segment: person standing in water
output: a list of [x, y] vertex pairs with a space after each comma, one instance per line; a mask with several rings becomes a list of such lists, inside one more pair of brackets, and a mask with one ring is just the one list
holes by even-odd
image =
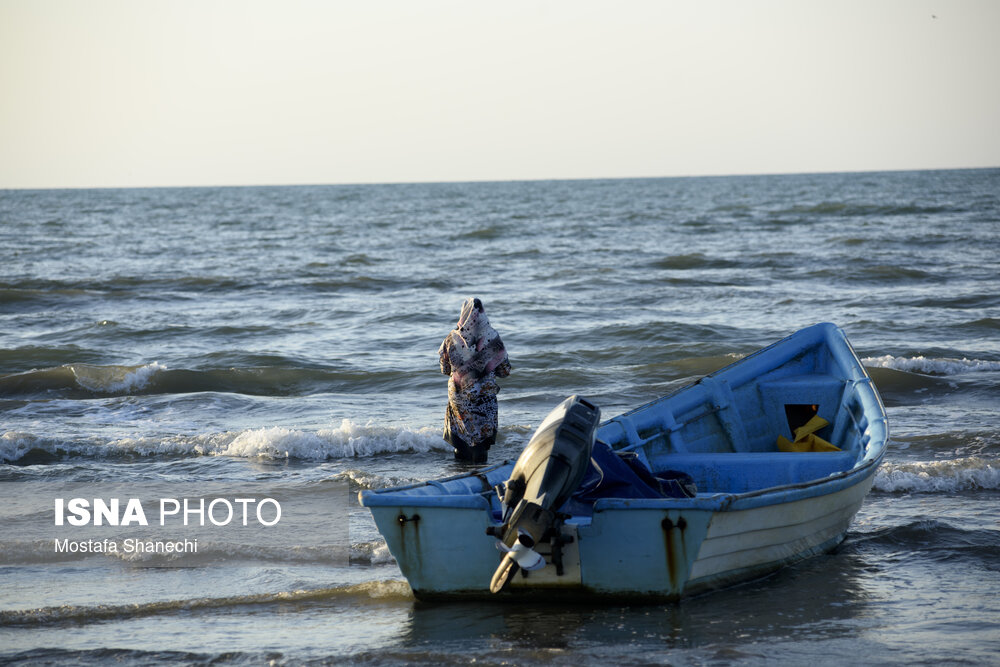
[[498, 424], [498, 404], [496, 396], [500, 388], [495, 378], [509, 376], [511, 366], [504, 345], [498, 333], [491, 327], [480, 299], [471, 298], [464, 301], [457, 325], [444, 340], [439, 349], [441, 373], [450, 375], [448, 386], [449, 400], [445, 418], [444, 439], [453, 446], [456, 460], [486, 463], [489, 447], [495, 443]]

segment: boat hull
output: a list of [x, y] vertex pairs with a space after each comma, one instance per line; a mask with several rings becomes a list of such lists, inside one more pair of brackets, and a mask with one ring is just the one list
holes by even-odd
[[[812, 326], [670, 395], [608, 420], [597, 431], [597, 438], [618, 451], [633, 451], [652, 472], [681, 471], [697, 482], [698, 495], [690, 498], [599, 498], [584, 514], [569, 516], [560, 526], [562, 540], [535, 545], [546, 561], [544, 569], [515, 575], [499, 597], [588, 597], [671, 600], [763, 576], [789, 564], [835, 549], [843, 540], [871, 485], [888, 443], [888, 427], [880, 397], [842, 331], [830, 323]], [[369, 508], [391, 552], [418, 598], [498, 598], [488, 587], [502, 556], [492, 536], [502, 524], [503, 508], [493, 487], [508, 480], [514, 466], [508, 462], [473, 473], [394, 489], [361, 492], [361, 503]], [[825, 434], [837, 451], [786, 451], [775, 445], [775, 437], [792, 438], [798, 413], [805, 409], [830, 424]]]
[[[540, 548], [549, 563], [539, 571], [517, 576], [500, 598], [534, 594], [548, 598], [601, 597], [660, 600], [672, 600], [764, 576], [790, 564], [834, 549], [841, 543], [872, 484], [876, 465], [816, 484], [778, 490], [763, 495], [725, 496], [687, 501], [609, 499], [598, 502], [590, 520], [572, 520], [563, 526], [563, 535], [570, 539], [563, 549], [561, 575], [551, 560], [551, 551]], [[483, 496], [474, 496], [483, 502], [478, 506], [441, 508], [433, 505], [369, 506], [380, 530], [416, 597], [423, 599], [472, 598], [498, 599], [485, 588], [502, 555], [485, 531], [496, 523]]]
[[851, 523], [873, 483], [875, 469], [872, 465], [869, 474], [840, 490], [819, 496], [747, 510], [717, 513], [699, 550], [698, 557], [692, 567], [684, 591], [689, 594], [722, 587], [768, 574], [795, 562], [834, 550], [844, 539]]

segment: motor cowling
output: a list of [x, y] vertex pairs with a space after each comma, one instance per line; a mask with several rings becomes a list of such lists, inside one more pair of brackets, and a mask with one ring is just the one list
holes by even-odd
[[491, 582], [491, 592], [500, 592], [518, 568], [530, 563], [533, 570], [543, 567], [545, 562], [531, 547], [548, 538], [556, 518], [556, 513], [580, 484], [587, 471], [600, 418], [600, 409], [576, 394], [561, 402], [541, 423], [518, 459], [506, 484], [503, 500], [507, 510], [499, 546], [505, 555]]

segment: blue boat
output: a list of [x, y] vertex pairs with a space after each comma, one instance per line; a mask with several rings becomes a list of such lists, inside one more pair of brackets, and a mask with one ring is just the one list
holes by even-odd
[[[666, 396], [600, 423], [596, 406], [574, 396], [543, 423], [519, 459], [453, 477], [389, 489], [361, 491], [360, 503], [368, 508], [417, 599], [542, 596], [642, 598], [672, 600], [756, 578], [803, 559], [830, 551], [839, 546], [870, 488], [887, 446], [888, 424], [880, 396], [840, 327], [827, 323], [810, 326]], [[606, 484], [616, 466], [625, 472]]]

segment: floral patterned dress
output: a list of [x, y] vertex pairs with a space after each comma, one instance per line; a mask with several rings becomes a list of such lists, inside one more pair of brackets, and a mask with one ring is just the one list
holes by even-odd
[[502, 341], [490, 324], [479, 299], [469, 299], [464, 302], [458, 324], [445, 339], [439, 349], [441, 372], [449, 375], [449, 401], [445, 417], [444, 438], [454, 447], [456, 459], [485, 463], [489, 447], [495, 443], [498, 424], [498, 409], [497, 394], [500, 388], [495, 378], [508, 376], [512, 368]]

